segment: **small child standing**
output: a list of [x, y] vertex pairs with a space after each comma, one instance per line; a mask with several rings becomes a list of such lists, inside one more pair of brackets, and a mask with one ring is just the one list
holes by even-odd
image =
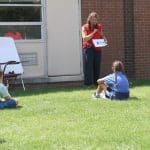
[[[104, 98], [105, 97], [112, 100], [115, 99], [121, 100], [128, 99], [129, 97], [129, 83], [127, 78], [125, 74], [124, 73], [124, 67], [122, 62], [117, 60], [118, 61], [114, 61], [112, 65], [112, 69], [113, 73], [108, 75], [103, 78], [97, 80], [98, 86], [95, 93], [94, 92], [93, 97], [98, 98]], [[104, 97], [103, 96], [102, 92], [104, 92]]]
[[6, 86], [3, 84], [3, 71], [0, 70], [0, 97], [4, 99], [5, 100], [0, 100], [0, 109], [9, 108], [15, 108], [17, 106], [18, 102], [11, 97]]

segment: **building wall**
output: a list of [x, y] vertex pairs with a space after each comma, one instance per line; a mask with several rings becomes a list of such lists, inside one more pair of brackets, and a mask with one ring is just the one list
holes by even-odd
[[62, 1], [57, 0], [53, 1], [54, 0], [42, 0], [41, 6], [42, 16], [41, 26], [42, 30], [41, 31], [42, 35], [41, 39], [25, 40], [16, 40], [16, 45], [20, 55], [22, 59], [24, 71], [23, 77], [26, 83], [56, 82], [73, 81], [78, 81], [83, 80], [82, 53], [81, 49], [82, 49], [80, 29], [81, 23], [81, 14], [80, 1], [74, 0], [60, 0]]
[[[46, 65], [46, 59], [45, 61], [46, 54], [44, 44], [44, 42], [39, 40], [37, 41], [33, 40], [31, 41], [25, 41], [27, 42], [21, 41], [16, 41], [16, 46], [19, 53], [19, 55], [23, 55], [25, 59], [23, 60], [21, 60], [23, 65], [24, 70], [23, 77], [26, 78], [34, 78], [45, 77], [46, 75], [46, 68], [45, 63]], [[23, 62], [24, 61], [26, 62]]]
[[135, 66], [136, 78], [139, 79], [150, 79], [150, 1], [148, 0], [135, 0], [134, 7], [134, 18], [135, 22], [134, 22], [135, 40]]
[[83, 0], [81, 1], [82, 11], [82, 24], [84, 24], [88, 15], [91, 11], [96, 11], [99, 15], [100, 24], [101, 22], [102, 24], [104, 33], [107, 38], [109, 46], [102, 49], [102, 57], [101, 72], [100, 76], [106, 75], [107, 73], [111, 72], [111, 64], [115, 59], [119, 59], [123, 60], [124, 58], [124, 32], [123, 13], [123, 4], [122, 0], [118, 0], [112, 1], [108, 0], [102, 1], [104, 0]]
[[102, 23], [104, 32], [108, 40], [109, 46], [103, 49], [102, 54], [101, 76], [107, 74], [110, 70], [110, 66], [112, 62], [116, 59], [122, 60], [125, 64], [126, 73], [130, 79], [150, 79], [150, 55], [149, 46], [150, 28], [149, 30], [150, 24], [149, 20], [150, 16], [150, 9], [149, 11], [150, 1], [148, 0], [119, 0], [112, 1], [106, 0], [105, 1], [99, 0], [81, 0], [82, 12], [82, 24], [86, 22], [86, 18], [91, 11], [97, 11], [100, 17], [100, 22]]

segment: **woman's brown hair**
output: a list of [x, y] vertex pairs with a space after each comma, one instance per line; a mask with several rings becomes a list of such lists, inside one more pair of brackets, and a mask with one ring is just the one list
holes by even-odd
[[[91, 12], [88, 17], [87, 20], [87, 25], [88, 23], [90, 30], [91, 28], [91, 22], [90, 21], [92, 17], [94, 17], [98, 19], [99, 16], [98, 15], [96, 12]], [[96, 25], [95, 28], [98, 28], [98, 25]]]

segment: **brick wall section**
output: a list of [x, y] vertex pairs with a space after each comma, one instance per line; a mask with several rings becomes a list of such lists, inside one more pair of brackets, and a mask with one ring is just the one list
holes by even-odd
[[135, 45], [134, 38], [135, 40], [134, 35], [134, 4], [133, 0], [123, 0], [124, 4], [124, 43], [125, 47], [124, 45], [125, 62], [124, 62], [126, 73], [129, 79], [135, 79]]
[[103, 47], [102, 56], [102, 60], [101, 77], [111, 72], [111, 66], [112, 62], [116, 59], [119, 59], [123, 61], [124, 63], [124, 18], [123, 5], [123, 1], [121, 0], [116, 0], [112, 1], [108, 0], [81, 0], [81, 4], [82, 12], [81, 11], [82, 17], [82, 24], [84, 24], [88, 15], [91, 11], [95, 11], [99, 14], [100, 18], [100, 22], [102, 23], [103, 27], [103, 31], [107, 38], [109, 45], [108, 47], [104, 48]]
[[81, 4], [82, 24], [86, 22], [86, 18], [91, 11], [95, 11], [99, 13], [100, 19], [101, 24], [102, 22], [104, 32], [108, 39], [109, 47], [104, 48], [102, 54], [102, 61], [101, 76], [102, 76], [110, 72], [110, 66], [112, 62], [116, 59], [120, 59], [124, 62], [127, 75], [131, 79], [150, 79], [150, 41], [150, 8], [149, 10], [150, 4], [150, 0], [116, 0], [112, 1], [108, 0], [81, 0]]
[[136, 79], [150, 79], [150, 0], [134, 0], [134, 16], [135, 24], [134, 22], [135, 32], [135, 65], [136, 75]]

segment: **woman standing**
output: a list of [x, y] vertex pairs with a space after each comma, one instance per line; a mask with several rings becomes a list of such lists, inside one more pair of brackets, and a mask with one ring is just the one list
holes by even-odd
[[102, 26], [99, 22], [98, 24], [98, 14], [95, 12], [91, 12], [93, 13], [90, 13], [87, 19], [87, 23], [82, 26], [82, 38], [83, 44], [83, 61], [84, 79], [84, 84], [88, 86], [93, 84], [97, 85], [97, 81], [99, 78], [100, 73], [101, 55], [101, 48], [99, 47], [95, 47], [95, 45], [93, 43], [93, 39], [104, 39], [104, 40], [107, 44], [107, 40], [106, 38], [103, 34], [102, 30]]

